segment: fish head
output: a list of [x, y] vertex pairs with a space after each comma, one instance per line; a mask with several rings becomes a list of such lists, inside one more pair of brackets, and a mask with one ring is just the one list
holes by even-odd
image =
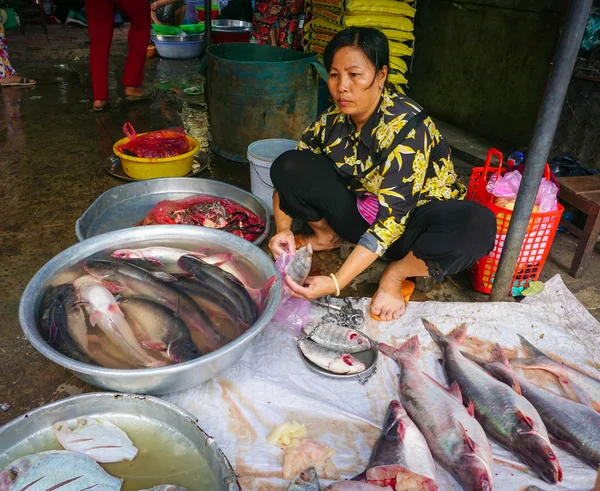
[[346, 353], [342, 353], [331, 363], [330, 367], [330, 371], [333, 371], [334, 373], [347, 374], [354, 374], [362, 372], [366, 370], [366, 366], [361, 362], [355, 358], [350, 354]]
[[306, 469], [298, 474], [291, 483], [287, 491], [310, 491], [319, 489], [319, 481], [316, 469], [312, 465]]
[[88, 260], [84, 262], [83, 267], [88, 274], [101, 281], [104, 286], [112, 293], [118, 293], [123, 291], [123, 287], [118, 280], [114, 264], [108, 261], [96, 260]]
[[547, 482], [553, 484], [562, 481], [563, 474], [562, 469], [557, 456], [547, 438], [535, 431], [522, 433], [521, 441], [524, 442], [525, 448], [521, 455], [524, 461], [534, 470]]
[[460, 479], [465, 489], [469, 489], [481, 491], [491, 491], [494, 489], [493, 482], [493, 476], [491, 468], [491, 454], [489, 464], [479, 453], [464, 453], [460, 459]]
[[178, 342], [171, 343], [167, 350], [167, 356], [175, 362], [180, 363], [192, 360], [200, 357], [202, 354], [197, 346], [190, 340], [186, 339]]
[[356, 347], [361, 347], [365, 349], [369, 349], [371, 345], [370, 341], [364, 336], [360, 333], [353, 329], [349, 329], [346, 334], [346, 338], [349, 344]]
[[143, 259], [143, 255], [141, 251], [132, 249], [119, 249], [110, 254], [111, 256], [116, 259], [128, 260], [133, 259]]

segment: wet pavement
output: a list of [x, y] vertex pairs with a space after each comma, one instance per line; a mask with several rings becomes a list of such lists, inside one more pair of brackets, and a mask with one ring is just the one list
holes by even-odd
[[[139, 133], [181, 124], [189, 133], [199, 139], [203, 148], [209, 152], [206, 107], [202, 96], [184, 96], [179, 90], [202, 81], [198, 72], [199, 60], [166, 60], [154, 58], [147, 61], [146, 85], [153, 90], [149, 100], [131, 103], [122, 99], [119, 85], [124, 59], [125, 37], [122, 30], [116, 30], [110, 70], [111, 107], [100, 113], [91, 112], [92, 99], [87, 60], [87, 40], [84, 29], [51, 26], [48, 38], [41, 33], [41, 28], [31, 25], [25, 38], [13, 31], [8, 36], [11, 58], [19, 73], [39, 81], [34, 88], [5, 88], [0, 90], [0, 185], [2, 218], [0, 240], [0, 409], [5, 402], [11, 405], [8, 411], [0, 412], [0, 425], [26, 411], [60, 398], [94, 389], [38, 354], [25, 339], [19, 326], [18, 309], [21, 293], [30, 279], [45, 262], [77, 241], [74, 223], [101, 193], [124, 182], [105, 172], [104, 165], [115, 141], [123, 137], [122, 125], [129, 120]], [[596, 318], [600, 319], [600, 288], [596, 279], [600, 274], [600, 256], [595, 254], [584, 279], [575, 280], [566, 274], [574, 249], [575, 239], [567, 234], [559, 234], [543, 274], [542, 281], [560, 272], [564, 281]], [[416, 292], [413, 300], [485, 301], [488, 297], [473, 292], [465, 273], [447, 280], [427, 294]], [[210, 154], [210, 167], [197, 177], [222, 180], [249, 190], [249, 169], [247, 165], [228, 161]], [[359, 277], [344, 293], [353, 296], [373, 295], [383, 264], [377, 264]], [[342, 262], [339, 252], [317, 254], [316, 267], [324, 273], [334, 271]], [[457, 161], [460, 172], [468, 176], [471, 167], [463, 161]]]

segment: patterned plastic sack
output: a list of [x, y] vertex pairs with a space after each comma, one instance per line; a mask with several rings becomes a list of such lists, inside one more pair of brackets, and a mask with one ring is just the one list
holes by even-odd
[[375, 2], [372, 0], [312, 0], [312, 4], [316, 7], [321, 7], [331, 11], [347, 13], [364, 12], [373, 12], [400, 15], [411, 17], [415, 16], [416, 10], [407, 3], [395, 0], [378, 0]]
[[332, 24], [340, 26], [344, 28], [355, 27], [363, 27], [386, 28], [412, 32], [415, 30], [411, 19], [398, 15], [391, 15], [383, 13], [371, 13], [363, 12], [355, 14], [348, 14], [332, 12], [324, 8], [315, 6], [312, 10], [314, 15], [327, 21]]

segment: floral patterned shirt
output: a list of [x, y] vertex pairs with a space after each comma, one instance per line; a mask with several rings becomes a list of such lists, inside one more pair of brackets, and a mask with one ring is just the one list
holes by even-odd
[[450, 149], [429, 117], [409, 133], [405, 140], [398, 142], [397, 135], [410, 118], [422, 111], [421, 107], [409, 98], [386, 88], [383, 93], [379, 107], [359, 132], [349, 116], [344, 115], [335, 105], [324, 112], [319, 119], [305, 130], [298, 144], [298, 149], [326, 155], [342, 173], [350, 177], [361, 174], [377, 162], [382, 163], [364, 177], [355, 180], [348, 188], [358, 196], [368, 192], [378, 197], [379, 205], [377, 218], [358, 243], [380, 256], [403, 234], [411, 213], [415, 208], [433, 200], [463, 199], [466, 191], [458, 178], [451, 160]]

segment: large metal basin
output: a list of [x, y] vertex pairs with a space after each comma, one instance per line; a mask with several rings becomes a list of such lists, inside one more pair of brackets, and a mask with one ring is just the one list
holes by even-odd
[[[177, 436], [178, 441], [187, 439], [190, 447], [198, 451], [208, 464], [214, 474], [220, 491], [232, 491], [241, 489], [234, 470], [229, 462], [214, 440], [199, 427], [197, 418], [177, 406], [153, 397], [105, 393], [89, 393], [60, 400], [38, 408], [17, 418], [0, 428], [0, 472], [17, 457], [47, 449], [42, 447], [50, 440], [54, 440], [51, 425], [61, 421], [71, 421], [81, 417], [97, 417], [106, 419], [118, 425], [127, 422], [134, 423], [138, 431], [151, 432], [158, 427], [166, 428]], [[131, 437], [135, 440], [135, 435], [130, 433]]]
[[[200, 227], [181, 225], [160, 225], [132, 228], [103, 234], [81, 242], [60, 253], [43, 266], [30, 281], [22, 295], [19, 310], [20, 323], [24, 333], [34, 348], [50, 360], [71, 371], [78, 377], [88, 383], [106, 390], [143, 394], [160, 394], [187, 389], [210, 379], [237, 361], [255, 338], [271, 320], [279, 304], [282, 289], [281, 280], [272, 260], [255, 245], [243, 239], [221, 231]], [[60, 273], [88, 258], [107, 250], [156, 246], [170, 246], [175, 245], [194, 250], [204, 248], [216, 248], [236, 255], [245, 266], [256, 272], [257, 286], [276, 276], [277, 280], [270, 290], [264, 311], [255, 324], [243, 335], [216, 351], [189, 362], [160, 368], [136, 369], [109, 369], [76, 361], [58, 352], [48, 345], [39, 332], [40, 306], [45, 289], [56, 280]]]
[[84, 240], [104, 233], [131, 227], [142, 220], [146, 215], [160, 200], [176, 200], [199, 194], [204, 194], [221, 198], [226, 198], [238, 203], [254, 213], [265, 223], [265, 232], [255, 239], [254, 243], [258, 245], [267, 237], [270, 225], [270, 216], [266, 204], [258, 197], [240, 188], [218, 181], [195, 178], [161, 178], [134, 182], [115, 187], [103, 193], [95, 201], [76, 222], [76, 234], [79, 240]]

